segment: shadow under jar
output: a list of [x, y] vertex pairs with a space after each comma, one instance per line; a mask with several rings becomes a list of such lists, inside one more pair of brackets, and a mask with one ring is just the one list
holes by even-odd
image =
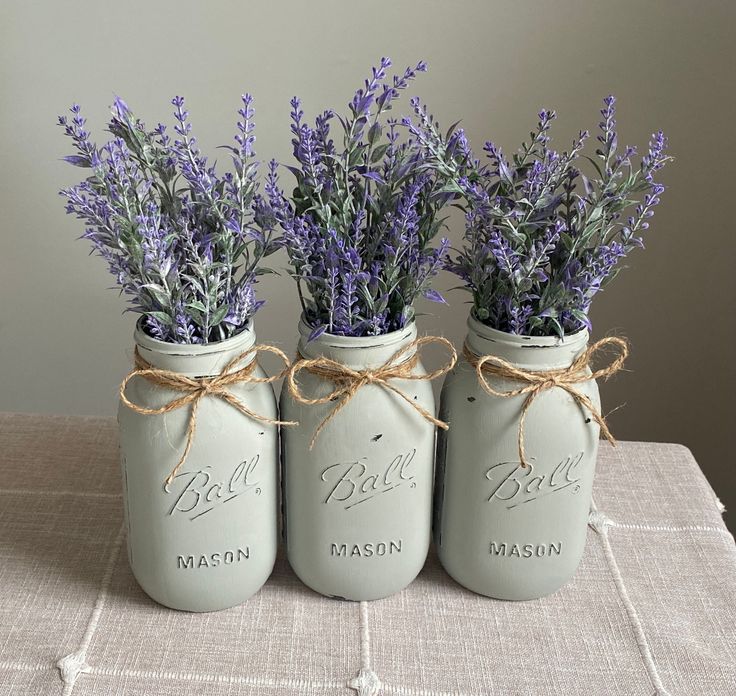
[[[295, 401], [285, 383], [281, 396], [282, 418], [300, 423], [282, 430], [282, 484], [284, 491], [284, 530], [288, 559], [294, 571], [307, 586], [326, 596], [355, 600], [370, 600], [385, 597], [405, 588], [417, 576], [426, 559], [430, 542], [435, 426], [397, 395], [377, 384], [365, 384], [323, 429], [310, 449], [310, 442], [317, 428], [339, 402], [310, 405]], [[382, 336], [347, 337], [324, 334], [309, 342], [311, 328], [301, 321], [299, 351], [304, 358], [326, 357], [354, 370], [376, 369], [384, 365], [398, 351], [416, 340], [416, 324]], [[420, 406], [434, 415], [435, 403], [430, 383], [422, 380], [391, 379], [391, 384]], [[335, 383], [305, 369], [299, 372], [298, 380], [302, 393], [311, 398], [322, 397], [335, 389]], [[426, 375], [421, 362], [417, 362], [411, 374]], [[410, 349], [400, 360], [411, 360], [416, 352]]]
[[[440, 418], [449, 423], [449, 431], [439, 433], [434, 533], [441, 564], [458, 583], [475, 592], [499, 599], [517, 600], [534, 599], [554, 592], [574, 575], [584, 550], [599, 436], [599, 424], [565, 390], [555, 387], [539, 392], [526, 414], [524, 432], [527, 467], [521, 467], [518, 444], [519, 423], [525, 396], [495, 397], [481, 387], [475, 368], [463, 357], [446, 379], [441, 394]], [[586, 348], [589, 336], [585, 330], [563, 338], [519, 336], [497, 331], [480, 323], [470, 314], [466, 346], [475, 356], [493, 355], [527, 371], [544, 371], [568, 368]], [[487, 374], [483, 375], [495, 391], [512, 391], [524, 385], [518, 381]], [[598, 411], [600, 406], [597, 384], [592, 380], [571, 387], [588, 397]]]
[[[133, 574], [144, 591], [156, 601], [171, 608], [198, 612], [220, 610], [242, 603], [260, 589], [272, 571], [277, 550], [278, 427], [248, 417], [216, 395], [206, 395], [198, 404], [194, 437], [187, 458], [170, 484], [165, 481], [178, 463], [185, 446], [191, 405], [159, 415], [140, 415], [121, 402], [118, 414], [129, 560]], [[134, 339], [139, 353], [152, 367], [171, 371], [193, 378], [218, 376], [229, 361], [255, 345], [255, 334], [250, 326], [241, 333], [224, 341], [203, 345], [170, 344], [153, 339], [137, 328]], [[277, 413], [274, 391], [269, 383], [242, 382], [228, 386], [228, 390], [254, 413], [275, 420]], [[132, 378], [125, 393], [131, 402], [149, 408], [159, 408], [184, 394], [155, 385], [140, 375]], [[253, 352], [237, 365], [238, 370], [256, 359]], [[267, 376], [256, 363], [252, 376], [262, 378]]]

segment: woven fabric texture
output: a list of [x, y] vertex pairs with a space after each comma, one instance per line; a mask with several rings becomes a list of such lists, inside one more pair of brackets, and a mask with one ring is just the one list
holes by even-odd
[[432, 555], [414, 584], [391, 598], [367, 604], [326, 600], [300, 584], [281, 556], [266, 586], [245, 604], [227, 611], [196, 615], [168, 610], [154, 603], [137, 587], [126, 560], [117, 454], [116, 424], [111, 419], [0, 414], [0, 695], [240, 696], [248, 693], [269, 696], [352, 696], [617, 695], [736, 694], [736, 545], [721, 519], [718, 500], [688, 450], [678, 445], [622, 442], [615, 450], [602, 442], [585, 556], [573, 581], [551, 597], [529, 602], [500, 602], [474, 595], [450, 580]]

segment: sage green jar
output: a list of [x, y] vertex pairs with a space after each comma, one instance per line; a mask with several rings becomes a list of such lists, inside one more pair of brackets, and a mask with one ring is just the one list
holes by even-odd
[[[555, 387], [539, 392], [527, 412], [524, 430], [526, 457], [531, 465], [521, 468], [517, 437], [522, 406], [526, 396], [498, 397], [488, 394], [480, 384], [474, 367], [464, 357], [446, 378], [441, 395], [440, 418], [449, 422], [450, 428], [438, 438], [435, 534], [439, 558], [444, 568], [458, 583], [475, 592], [495, 598], [514, 600], [534, 599], [554, 592], [573, 576], [584, 552], [600, 426], [565, 390]], [[563, 338], [518, 336], [497, 331], [480, 323], [471, 314], [465, 346], [476, 356], [493, 355], [525, 370], [539, 371], [566, 368], [587, 348], [588, 334], [585, 330]], [[574, 385], [574, 389], [590, 398], [597, 410], [601, 407], [596, 383], [592, 380]], [[484, 375], [495, 391], [510, 391], [523, 386], [519, 381]]]
[[[224, 609], [241, 603], [260, 589], [273, 569], [277, 549], [278, 427], [249, 418], [215, 395], [207, 395], [199, 403], [192, 446], [182, 467], [170, 483], [165, 482], [179, 461], [185, 446], [190, 405], [159, 415], [140, 415], [121, 402], [118, 414], [128, 552], [131, 569], [142, 589], [156, 601], [171, 608], [198, 612]], [[237, 335], [220, 342], [203, 345], [170, 344], [152, 339], [139, 328], [134, 337], [139, 354], [152, 366], [194, 378], [218, 376], [230, 360], [253, 347], [256, 339], [251, 326]], [[275, 397], [270, 383], [250, 383], [233, 384], [227, 389], [254, 413], [276, 420], [277, 414]], [[156, 409], [183, 395], [135, 375], [127, 386], [126, 395], [133, 404]], [[252, 353], [237, 366], [244, 367], [256, 358]], [[260, 366], [256, 366], [252, 376], [266, 377]]]
[[[370, 600], [385, 597], [403, 589], [416, 577], [425, 562], [430, 542], [435, 426], [397, 395], [375, 384], [364, 385], [323, 429], [310, 450], [310, 442], [317, 428], [338, 403], [307, 405], [294, 400], [285, 383], [281, 396], [281, 416], [300, 425], [282, 429], [282, 479], [285, 517], [284, 528], [288, 560], [298, 577], [309, 587], [324, 595], [352, 600]], [[325, 334], [308, 341], [311, 330], [302, 320], [300, 327], [299, 353], [306, 358], [326, 357], [355, 370], [375, 369], [385, 364], [396, 352], [416, 340], [416, 328], [414, 323], [399, 331], [372, 337], [347, 337]], [[431, 384], [424, 380], [391, 379], [391, 384], [405, 393], [409, 399], [434, 415], [435, 405]], [[297, 378], [303, 394], [312, 398], [326, 395], [336, 387], [332, 382], [302, 369]], [[427, 374], [419, 361], [413, 368], [412, 374]], [[415, 355], [412, 349], [400, 358], [407, 361]]]

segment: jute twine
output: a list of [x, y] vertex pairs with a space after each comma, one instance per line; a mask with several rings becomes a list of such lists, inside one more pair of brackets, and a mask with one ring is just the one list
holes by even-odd
[[[196, 428], [197, 411], [201, 400], [207, 396], [219, 397], [245, 415], [257, 421], [270, 425], [296, 425], [290, 421], [282, 421], [258, 414], [250, 409], [239, 399], [229, 391], [228, 387], [242, 383], [271, 383], [285, 376], [290, 366], [290, 361], [284, 352], [274, 346], [266, 345], [257, 345], [238, 355], [227, 363], [220, 374], [212, 377], [192, 378], [176, 372], [152, 367], [140, 354], [136, 346], [134, 358], [135, 368], [125, 378], [119, 387], [120, 398], [127, 407], [142, 415], [160, 415], [191, 405], [186, 434], [186, 443], [184, 451], [179, 461], [166, 480], [167, 486], [174, 479], [187, 457], [191, 448]], [[130, 401], [126, 394], [128, 383], [135, 377], [141, 377], [157, 386], [184, 393], [181, 397], [175, 398], [158, 408], [148, 408]], [[270, 377], [257, 377], [252, 374], [257, 366], [256, 357], [259, 352], [268, 352], [276, 355], [284, 361], [285, 368], [277, 374]], [[247, 365], [239, 369], [235, 369], [236, 365], [252, 355], [254, 357]]]
[[[310, 450], [324, 428], [351, 400], [362, 387], [372, 384], [380, 387], [399, 396], [426, 420], [443, 429], [448, 429], [448, 424], [440, 420], [390, 382], [394, 379], [431, 381], [449, 372], [456, 364], [457, 354], [452, 344], [443, 337], [427, 336], [415, 340], [394, 353], [382, 366], [372, 369], [356, 370], [334, 360], [324, 357], [306, 359], [300, 354], [289, 370], [287, 376], [287, 382], [290, 393], [294, 400], [305, 405], [326, 404], [337, 400], [336, 405], [317, 427], [310, 442]], [[450, 357], [446, 364], [435, 371], [425, 374], [414, 374], [413, 371], [419, 360], [419, 349], [431, 343], [443, 345], [448, 350]], [[323, 397], [309, 398], [303, 394], [296, 378], [303, 369], [335, 384], [335, 388]], [[413, 351], [412, 355], [406, 359], [401, 359]]]
[[[520, 368], [507, 361], [492, 355], [479, 356], [472, 352], [466, 343], [463, 349], [464, 358], [475, 368], [478, 380], [482, 388], [490, 395], [503, 398], [526, 395], [521, 412], [518, 430], [518, 446], [520, 465], [525, 468], [529, 466], [525, 450], [524, 428], [526, 416], [533, 401], [543, 391], [557, 387], [566, 391], [582, 409], [587, 409], [599, 426], [603, 437], [615, 446], [616, 442], [606, 423], [605, 419], [589, 397], [573, 388], [573, 385], [580, 384], [599, 378], [607, 379], [621, 369], [629, 353], [628, 343], [619, 337], [606, 337], [591, 345], [575, 359], [569, 367], [565, 368], [541, 371], [533, 371]], [[607, 367], [594, 371], [589, 371], [591, 358], [599, 351], [610, 346], [616, 347], [619, 354]], [[491, 386], [485, 375], [509, 379], [524, 383], [520, 388], [507, 391], [500, 391]]]

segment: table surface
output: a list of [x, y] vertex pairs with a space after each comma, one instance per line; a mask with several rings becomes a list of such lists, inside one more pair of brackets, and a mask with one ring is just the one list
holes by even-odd
[[432, 555], [417, 580], [406, 590], [382, 601], [354, 603], [323, 598], [302, 585], [281, 556], [267, 585], [243, 605], [221, 612], [195, 615], [169, 610], [154, 603], [136, 586], [125, 555], [115, 421], [104, 418], [0, 414], [0, 694], [81, 696], [115, 694], [130, 696], [341, 695], [464, 696], [494, 694], [573, 695], [736, 694], [736, 545], [722, 522], [718, 501], [689, 451], [680, 445], [621, 442], [616, 449], [601, 443], [585, 557], [573, 581], [549, 598], [517, 603], [491, 600], [466, 591], [447, 576]]

